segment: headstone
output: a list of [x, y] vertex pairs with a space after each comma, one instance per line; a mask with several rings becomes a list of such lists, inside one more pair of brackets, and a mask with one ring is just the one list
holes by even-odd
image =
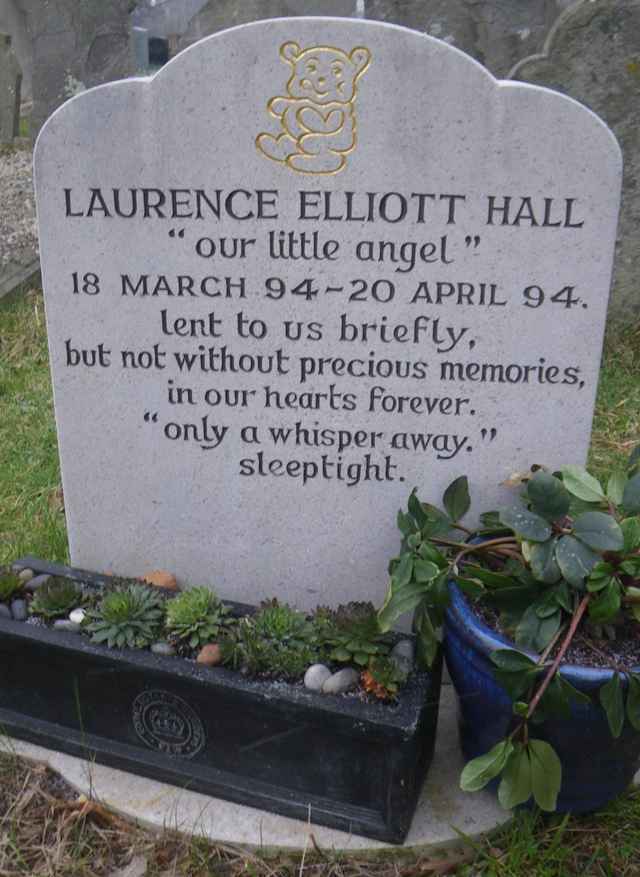
[[16, 57], [11, 47], [11, 39], [9, 35], [0, 33], [0, 144], [12, 142], [14, 137], [19, 136], [20, 104], [21, 84], [22, 76], [20, 67]]
[[[518, 60], [541, 49], [546, 35], [558, 16], [573, 0], [527, 0], [521, 3], [510, 0], [385, 0], [243, 0], [242, 4], [234, 0], [198, 0], [200, 8], [193, 15], [180, 40], [180, 47], [183, 48], [204, 37], [227, 28], [259, 19], [309, 15], [365, 18], [408, 27], [439, 38], [468, 53], [483, 64], [496, 76], [504, 77]], [[157, 12], [171, 4], [161, 4]]]
[[303, 607], [352, 599], [380, 599], [385, 590], [387, 561], [399, 548], [394, 516], [414, 486], [434, 502], [454, 476], [470, 474], [476, 507], [492, 508], [507, 495], [500, 482], [531, 463], [580, 463], [587, 454], [612, 263], [621, 176], [619, 147], [607, 126], [579, 103], [545, 89], [496, 80], [477, 63], [444, 42], [398, 27], [349, 19], [297, 19], [251, 24], [210, 37], [179, 55], [152, 79], [128, 80], [78, 95], [50, 119], [40, 137], [35, 156], [38, 214], [52, 371], [72, 564], [129, 574], [167, 567], [184, 582], [215, 584], [221, 594], [249, 602], [274, 595]]
[[628, 324], [640, 318], [640, 296], [638, 292], [638, 277], [640, 273], [640, 110], [640, 3], [636, 0], [600, 0], [597, 4], [585, 0], [575, 5], [562, 16], [550, 35], [544, 53], [522, 60], [511, 74], [516, 79], [556, 89], [580, 101], [597, 113], [610, 125], [620, 143], [624, 158], [623, 195], [609, 321]]
[[137, 27], [132, 27], [132, 37], [134, 48], [136, 71], [143, 73], [147, 73], [149, 66], [149, 34], [147, 28]]
[[23, 15], [33, 54], [32, 88], [34, 105], [30, 123], [30, 134], [34, 139], [48, 116], [66, 100], [84, 89], [109, 81], [132, 75], [135, 68], [129, 22], [132, 0], [54, 0], [14, 0]]

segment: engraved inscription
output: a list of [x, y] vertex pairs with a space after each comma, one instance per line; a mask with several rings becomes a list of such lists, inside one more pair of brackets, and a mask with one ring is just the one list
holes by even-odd
[[203, 725], [197, 714], [185, 701], [169, 692], [158, 690], [144, 692], [136, 697], [133, 703], [132, 715], [134, 728], [139, 738], [149, 747], [167, 754], [190, 758], [200, 752], [206, 741]]
[[278, 134], [260, 133], [256, 139], [256, 146], [267, 158], [285, 165], [297, 172], [315, 175], [330, 175], [339, 173], [346, 165], [347, 157], [355, 148], [357, 140], [356, 118], [354, 110], [358, 80], [370, 65], [371, 55], [369, 48], [358, 46], [349, 53], [331, 46], [315, 46], [303, 49], [295, 42], [285, 42], [280, 49], [280, 56], [291, 68], [291, 74], [286, 86], [287, 95], [274, 97], [266, 104], [270, 115], [280, 123]]

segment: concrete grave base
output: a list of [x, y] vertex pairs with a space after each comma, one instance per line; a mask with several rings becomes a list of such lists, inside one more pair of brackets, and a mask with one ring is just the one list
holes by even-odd
[[[45, 762], [82, 793], [95, 797], [111, 809], [153, 828], [167, 828], [204, 836], [212, 840], [252, 847], [304, 849], [309, 843], [310, 830], [320, 848], [354, 852], [366, 850], [377, 851], [395, 848], [384, 843], [292, 819], [196, 793], [17, 740], [5, 738], [3, 745], [27, 758]], [[460, 791], [458, 781], [463, 759], [458, 746], [455, 695], [450, 684], [443, 687], [437, 739], [434, 759], [404, 848], [426, 848], [460, 843], [462, 834], [474, 837], [491, 830], [508, 820], [511, 816], [499, 807], [496, 799], [489, 793], [466, 794]]]

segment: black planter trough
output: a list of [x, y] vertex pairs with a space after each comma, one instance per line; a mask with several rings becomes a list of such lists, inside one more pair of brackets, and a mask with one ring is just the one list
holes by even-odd
[[[404, 842], [434, 749], [440, 687], [440, 662], [432, 673], [412, 672], [395, 706], [364, 702], [355, 697], [319, 695], [299, 686], [250, 680], [223, 668], [210, 668], [177, 658], [158, 656], [148, 651], [106, 649], [83, 636], [0, 618], [0, 724], [6, 733], [48, 747], [213, 796], [392, 843]], [[104, 576], [27, 557], [19, 559], [14, 566], [69, 577], [99, 588], [109, 580]], [[246, 614], [252, 607], [229, 603], [238, 614]]]

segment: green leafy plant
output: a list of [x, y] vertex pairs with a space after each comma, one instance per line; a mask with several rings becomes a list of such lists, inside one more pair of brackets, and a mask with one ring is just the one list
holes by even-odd
[[[420, 501], [412, 491], [406, 512], [399, 512], [398, 523], [402, 536], [401, 553], [390, 562], [390, 585], [379, 615], [380, 627], [386, 631], [402, 614], [415, 609], [414, 626], [418, 639], [418, 659], [430, 667], [438, 651], [439, 632], [448, 600], [448, 582], [454, 581], [467, 596], [483, 602], [499, 614], [501, 628], [511, 635], [517, 646], [538, 654], [537, 661], [515, 649], [500, 649], [491, 654], [495, 678], [513, 700], [513, 729], [489, 752], [467, 763], [461, 778], [461, 788], [473, 792], [500, 775], [499, 800], [508, 808], [532, 798], [544, 810], [554, 810], [562, 776], [561, 762], [550, 744], [531, 735], [531, 725], [553, 716], [568, 716], [573, 705], [592, 701], [568, 683], [559, 671], [565, 654], [579, 630], [588, 639], [590, 632], [604, 628], [613, 636], [620, 626], [640, 624], [640, 448], [635, 448], [626, 470], [613, 472], [605, 485], [580, 466], [566, 466], [556, 473], [537, 466], [511, 480], [521, 489], [520, 503], [480, 515], [480, 526], [471, 530], [460, 522], [471, 506], [466, 476], [458, 477], [443, 494], [443, 509]], [[640, 674], [613, 665], [614, 673], [596, 696], [606, 715], [613, 738], [620, 737], [625, 721], [640, 732]]]
[[216, 640], [232, 624], [231, 610], [225, 606], [213, 591], [205, 587], [193, 587], [167, 602], [166, 608], [166, 626], [170, 640], [178, 646], [182, 645], [192, 649], [199, 648]]
[[23, 583], [17, 574], [5, 567], [0, 567], [0, 602], [5, 602], [9, 600], [23, 588]]
[[72, 580], [64, 577], [54, 577], [37, 589], [29, 608], [31, 614], [49, 620], [65, 616], [74, 608], [78, 607], [83, 601], [83, 593], [81, 587]]
[[334, 611], [323, 607], [317, 610], [314, 617], [322, 640], [329, 648], [329, 659], [343, 663], [351, 663], [362, 667], [368, 666], [374, 657], [388, 654], [390, 647], [390, 639], [381, 630], [376, 609], [371, 602], [352, 602], [340, 606]]
[[105, 594], [96, 608], [90, 611], [86, 628], [94, 642], [105, 643], [111, 648], [143, 648], [149, 645], [159, 637], [165, 611], [165, 602], [162, 595], [152, 588], [140, 583], [134, 583], [121, 588], [114, 588]]
[[367, 669], [363, 671], [361, 678], [362, 684], [366, 692], [372, 694], [380, 700], [394, 700], [400, 687], [406, 680], [406, 675], [389, 656], [382, 656], [372, 658]]
[[275, 600], [262, 606], [255, 615], [243, 618], [228, 638], [221, 643], [224, 662], [251, 675], [264, 675], [287, 679], [299, 679], [310, 665], [320, 657], [318, 633], [313, 623], [303, 614]]

